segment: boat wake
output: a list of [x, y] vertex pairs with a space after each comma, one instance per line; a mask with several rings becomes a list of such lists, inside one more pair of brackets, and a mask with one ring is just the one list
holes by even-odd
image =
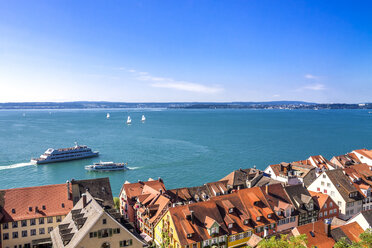
[[28, 162], [29, 163], [18, 163], [10, 165], [2, 166], [0, 166], [0, 170], [4, 170], [17, 168], [24, 167], [32, 165], [32, 164]]
[[135, 170], [141, 168], [139, 167], [128, 167], [129, 170]]

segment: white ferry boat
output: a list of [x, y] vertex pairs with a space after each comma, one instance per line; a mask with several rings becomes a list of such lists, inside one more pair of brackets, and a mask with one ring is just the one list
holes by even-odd
[[128, 170], [127, 163], [122, 163], [106, 162], [102, 162], [102, 161], [99, 163], [94, 163], [93, 165], [89, 165], [85, 166], [85, 169], [89, 171], [111, 171], [124, 170]]
[[50, 148], [46, 150], [44, 154], [43, 154], [38, 158], [33, 158], [31, 159], [31, 163], [36, 164], [42, 164], [58, 162], [74, 160], [95, 157], [99, 155], [99, 151], [92, 151], [91, 149], [84, 145], [78, 145], [76, 142], [74, 147], [57, 149]]

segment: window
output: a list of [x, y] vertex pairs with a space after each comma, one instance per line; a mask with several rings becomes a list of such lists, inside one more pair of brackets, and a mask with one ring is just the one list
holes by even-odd
[[327, 189], [324, 189], [324, 193], [326, 194], [327, 193]]
[[122, 247], [131, 246], [132, 244], [132, 239], [128, 239], [130, 240], [124, 240], [119, 242], [120, 247]]
[[12, 236], [13, 239], [18, 238], [18, 232], [14, 232], [13, 231]]
[[323, 174], [323, 178], [326, 178], [326, 176], [324, 172]]
[[23, 227], [27, 226], [27, 220], [22, 220], [21, 223], [22, 228]]
[[18, 222], [16, 221], [14, 222], [12, 222], [12, 228], [17, 228], [18, 226]]
[[106, 224], [107, 222], [106, 218], [105, 220], [104, 218], [102, 221], [103, 224]]
[[333, 215], [333, 210], [332, 209], [330, 210], [329, 211], [330, 216], [332, 213]]
[[232, 228], [233, 226], [233, 224], [231, 222], [229, 225], [228, 223], [228, 228]]
[[323, 217], [323, 213], [321, 211], [319, 214], [319, 217]]
[[327, 211], [324, 211], [324, 216], [327, 216]]
[[7, 233], [3, 233], [3, 240], [8, 240], [9, 238], [9, 234]]
[[45, 229], [43, 228], [39, 228], [39, 234], [45, 234]]
[[39, 218], [39, 224], [44, 224], [44, 218]]
[[335, 197], [333, 196], [335, 196], [335, 192], [333, 191], [331, 191], [331, 196]]
[[342, 207], [342, 202], [341, 201], [337, 201], [339, 202], [337, 203], [339, 207]]
[[320, 190], [319, 186], [317, 189], [318, 193]]
[[31, 228], [30, 233], [31, 236], [35, 236], [36, 234], [36, 229], [32, 229]]
[[330, 187], [332, 185], [329, 183], [327, 183], [327, 187]]
[[56, 222], [61, 222], [62, 220], [62, 216], [57, 216], [56, 218]]
[[322, 186], [326, 185], [325, 184], [322, 180], [321, 185]]
[[53, 227], [48, 227], [48, 232], [49, 234], [52, 230], [53, 232]]
[[27, 230], [23, 230], [22, 233], [22, 237], [27, 237]]
[[53, 223], [53, 217], [48, 217], [47, 219], [47, 223]]
[[8, 223], [4, 223], [3, 225], [3, 229], [8, 229]]
[[324, 206], [324, 208], [327, 208], [327, 203], [325, 203]]
[[329, 207], [333, 207], [333, 202], [330, 202]]
[[36, 224], [36, 219], [30, 219], [30, 224], [31, 226]]
[[225, 239], [225, 237], [224, 236], [220, 236], [219, 238], [219, 242], [223, 242]]
[[209, 244], [209, 240], [206, 240], [202, 243], [204, 243], [203, 246], [208, 246]]

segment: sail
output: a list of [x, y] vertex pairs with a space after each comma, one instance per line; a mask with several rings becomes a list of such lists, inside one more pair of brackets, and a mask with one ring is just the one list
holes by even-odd
[[106, 116], [107, 119], [110, 118], [110, 114], [108, 112]]
[[146, 119], [144, 115], [143, 115], [142, 114], [142, 119], [140, 120], [145, 121]]

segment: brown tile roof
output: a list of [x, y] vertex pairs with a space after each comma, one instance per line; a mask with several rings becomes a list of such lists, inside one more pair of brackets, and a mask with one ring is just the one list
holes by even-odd
[[[169, 211], [176, 229], [181, 245], [189, 244], [212, 238], [210, 237], [206, 226], [211, 226], [214, 221], [218, 223], [220, 227], [220, 235], [228, 233], [233, 234], [239, 233], [253, 229], [257, 226], [261, 226], [273, 223], [275, 223], [274, 214], [260, 189], [256, 187], [255, 188], [243, 189], [227, 195], [216, 196], [207, 201], [201, 202], [170, 208]], [[191, 238], [187, 238], [187, 233], [190, 233], [189, 227], [185, 226], [185, 222], [189, 223], [194, 232]], [[194, 216], [194, 220], [189, 220], [186, 216]], [[228, 224], [233, 224], [232, 228], [228, 228]], [[250, 222], [244, 224], [245, 219]], [[256, 217], [262, 217], [258, 220]], [[232, 212], [228, 211], [233, 208]]]
[[359, 191], [345, 174], [344, 174], [342, 169], [337, 169], [333, 170], [325, 171], [326, 174], [335, 186], [343, 198], [346, 202], [352, 202], [356, 200], [361, 200], [363, 197], [359, 194], [358, 193], [357, 197], [351, 198], [350, 195], [351, 192], [359, 192]]
[[257, 169], [253, 168], [250, 168], [246, 169], [242, 169], [236, 170], [232, 172], [220, 180], [221, 181], [226, 180], [228, 181], [228, 185], [231, 186], [235, 187], [238, 186], [245, 186], [247, 180], [251, 180], [254, 178], [263, 174], [263, 172]]
[[331, 164], [332, 163], [321, 155], [317, 155], [315, 156], [310, 156], [309, 159], [310, 160], [312, 159], [314, 161], [315, 165], [316, 166], [320, 169], [324, 169], [328, 170], [330, 169], [329, 167]]
[[[268, 203], [271, 207], [273, 210], [278, 211], [285, 208], [289, 205], [294, 207], [291, 203], [289, 198], [287, 196], [282, 185], [283, 184], [277, 183], [279, 184], [274, 184], [266, 186], [261, 187], [261, 190], [267, 200]], [[283, 216], [276, 216], [280, 218], [286, 218]]]
[[106, 178], [100, 178], [81, 180], [71, 180], [71, 184], [73, 185], [77, 185], [79, 189], [79, 193], [80, 193], [79, 197], [88, 190], [93, 197], [97, 199], [99, 199], [103, 201], [103, 206], [108, 206], [113, 208], [114, 207], [113, 196], [112, 194], [110, 182], [108, 177], [104, 177]]
[[3, 218], [0, 222], [7, 222], [28, 219], [50, 216], [67, 215], [73, 206], [73, 201], [68, 199], [67, 188], [65, 184], [58, 184], [54, 185], [50, 185], [33, 187], [0, 190], [0, 207]]
[[163, 182], [160, 178], [159, 180], [148, 181], [144, 182], [140, 181], [136, 183], [127, 183], [123, 184], [122, 190], [125, 190], [126, 193], [128, 198], [131, 198], [136, 197], [140, 195], [148, 193], [150, 189], [154, 190], [158, 192], [161, 190], [164, 192], [165, 191], [165, 187]]
[[304, 225], [296, 227], [293, 231], [294, 235], [295, 234], [297, 230], [299, 234], [305, 234], [307, 237], [307, 247], [313, 247], [315, 246], [319, 248], [331, 248], [334, 246], [335, 242], [330, 236], [327, 236], [325, 231], [326, 229], [326, 224], [322, 221], [317, 221], [317, 222]]
[[334, 159], [338, 161], [339, 163], [345, 167], [355, 164], [361, 163], [360, 161], [355, 154], [351, 153], [348, 154], [336, 156], [333, 157], [332, 160]]

